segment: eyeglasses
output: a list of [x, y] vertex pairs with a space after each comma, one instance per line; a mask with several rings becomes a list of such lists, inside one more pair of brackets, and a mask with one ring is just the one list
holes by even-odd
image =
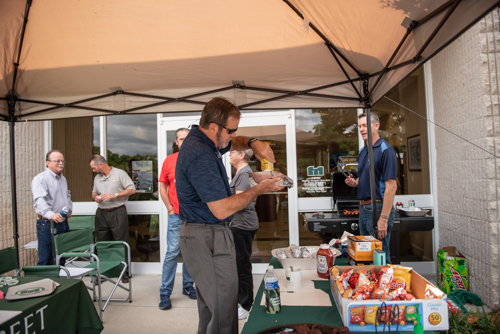
[[66, 163], [66, 160], [47, 160], [50, 162], [62, 163]]
[[[230, 129], [221, 124], [213, 122], [213, 123], [217, 124], [217, 125], [222, 127], [227, 130], [228, 134], [230, 135], [234, 133], [238, 130], [238, 128], [234, 129]], [[208, 125], [212, 123], [207, 123], [204, 125]]]

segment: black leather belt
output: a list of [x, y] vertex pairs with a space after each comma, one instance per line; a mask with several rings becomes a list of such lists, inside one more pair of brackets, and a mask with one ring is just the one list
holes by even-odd
[[230, 227], [232, 225], [232, 221], [226, 221], [214, 223], [205, 223], [189, 221], [184, 221], [188, 224], [195, 224], [212, 225], [223, 225], [227, 227]]

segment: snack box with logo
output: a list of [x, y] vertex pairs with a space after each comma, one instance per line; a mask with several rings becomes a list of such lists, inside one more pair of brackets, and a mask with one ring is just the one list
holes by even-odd
[[373, 262], [373, 250], [378, 249], [382, 250], [382, 242], [376, 239], [372, 236], [350, 236], [348, 240], [348, 253], [349, 257], [356, 261], [368, 261]]
[[[444, 331], [449, 329], [448, 304], [446, 295], [441, 299], [424, 299], [426, 285], [431, 283], [413, 270], [411, 272], [411, 292], [415, 296], [415, 300], [411, 301], [401, 301], [367, 300], [355, 301], [347, 298], [343, 298], [335, 283], [334, 279], [330, 276], [331, 291], [340, 314], [344, 325], [348, 327], [350, 331], [357, 332], [383, 332], [385, 323], [385, 331], [398, 332], [413, 332], [415, 324], [418, 318], [424, 330], [429, 331]], [[366, 266], [336, 266], [340, 274], [349, 269], [360, 270], [365, 269], [368, 271], [374, 268], [378, 271], [385, 266], [375, 265], [370, 265]]]
[[450, 293], [451, 291], [461, 289], [468, 290], [468, 259], [455, 249], [457, 247], [445, 247], [437, 252], [437, 285], [444, 293]]
[[352, 266], [359, 266], [372, 265], [373, 263], [373, 261], [372, 260], [368, 261], [357, 261], [355, 260], [349, 256], [348, 257], [348, 264]]

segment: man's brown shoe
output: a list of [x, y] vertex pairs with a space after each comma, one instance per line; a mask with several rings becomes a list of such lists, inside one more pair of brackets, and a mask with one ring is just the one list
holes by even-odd
[[127, 276], [123, 276], [122, 279], [122, 283], [126, 284], [129, 283], [129, 277]]

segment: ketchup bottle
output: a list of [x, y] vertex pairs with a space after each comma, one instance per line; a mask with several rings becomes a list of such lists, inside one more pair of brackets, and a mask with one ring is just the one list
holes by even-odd
[[329, 278], [329, 271], [328, 273], [329, 268], [333, 267], [334, 259], [333, 253], [332, 252], [328, 244], [321, 244], [319, 249], [317, 253], [317, 272], [319, 277], [327, 279]]

